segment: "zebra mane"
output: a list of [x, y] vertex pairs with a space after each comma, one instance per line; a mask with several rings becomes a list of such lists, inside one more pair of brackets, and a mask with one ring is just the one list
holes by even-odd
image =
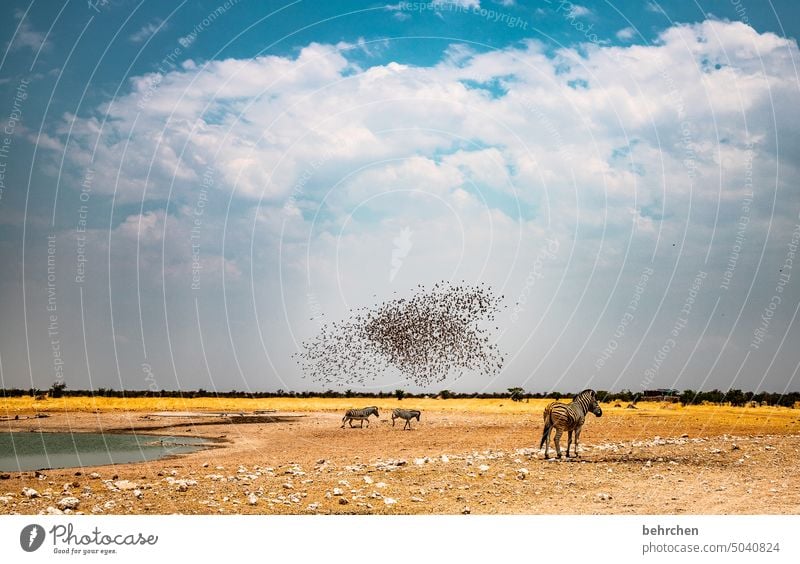
[[591, 389], [585, 389], [576, 395], [573, 399], [573, 401], [577, 400], [580, 397], [585, 395], [589, 395], [593, 398], [591, 399], [596, 399], [596, 394], [595, 390]]

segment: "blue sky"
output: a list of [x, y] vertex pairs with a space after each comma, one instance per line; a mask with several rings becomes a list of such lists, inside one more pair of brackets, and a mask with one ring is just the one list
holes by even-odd
[[[352, 309], [443, 279], [487, 282], [506, 297], [508, 307], [495, 334], [507, 366], [496, 379], [473, 373], [438, 386], [473, 391], [521, 386], [532, 391], [666, 387], [797, 390], [799, 273], [792, 270], [799, 223], [798, 8], [793, 2], [592, 2], [464, 0], [432, 3], [280, 2], [108, 2], [6, 2], [0, 28], [0, 181], [0, 248], [6, 268], [0, 275], [0, 374], [4, 387], [45, 387], [63, 377], [70, 388], [300, 390], [319, 387], [303, 377], [290, 355], [328, 319], [341, 319]], [[415, 388], [396, 373], [372, 374], [367, 389]], [[341, 389], [356, 386], [343, 374]]]

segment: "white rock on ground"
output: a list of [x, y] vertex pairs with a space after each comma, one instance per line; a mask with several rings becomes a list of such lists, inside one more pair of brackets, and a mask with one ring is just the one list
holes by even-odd
[[60, 499], [57, 504], [59, 509], [63, 510], [68, 509], [77, 509], [80, 503], [80, 499], [73, 497], [65, 497]]
[[35, 498], [39, 497], [39, 494], [35, 489], [26, 487], [22, 489], [22, 493], [25, 497], [30, 498]]
[[384, 497], [383, 500], [386, 505], [393, 505], [397, 503], [397, 500], [393, 498], [388, 497]]
[[118, 489], [123, 490], [133, 490], [138, 488], [137, 484], [128, 480], [118, 480], [112, 484]]
[[258, 502], [258, 497], [253, 493], [251, 493], [248, 497], [248, 503], [251, 505], [256, 505]]

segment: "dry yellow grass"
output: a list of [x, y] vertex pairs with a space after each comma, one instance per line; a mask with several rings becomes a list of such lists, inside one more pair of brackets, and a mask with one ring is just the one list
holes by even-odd
[[[17, 414], [72, 412], [143, 412], [166, 411], [238, 411], [275, 410], [283, 412], [342, 412], [348, 409], [373, 405], [387, 411], [399, 407], [442, 412], [491, 414], [529, 414], [538, 418], [550, 399], [513, 402], [508, 399], [425, 399], [409, 398], [401, 401], [391, 398], [275, 398], [253, 399], [221, 398], [112, 398], [87, 396], [37, 400], [31, 397], [0, 398], [0, 416], [13, 416]], [[602, 404], [605, 414], [626, 420], [654, 417], [679, 420], [688, 417], [701, 421], [713, 419], [716, 425], [733, 427], [745, 423], [768, 423], [772, 426], [788, 426], [800, 420], [800, 412], [795, 409], [776, 407], [749, 408], [709, 405], [683, 407], [679, 404], [640, 402], [635, 410], [614, 406], [613, 402]]]

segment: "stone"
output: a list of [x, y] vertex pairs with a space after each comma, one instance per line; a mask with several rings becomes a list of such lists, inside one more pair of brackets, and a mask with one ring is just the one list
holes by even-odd
[[77, 509], [81, 501], [77, 498], [69, 496], [71, 497], [65, 497], [59, 500], [57, 504], [59, 509], [63, 510], [68, 509]]
[[137, 484], [128, 480], [119, 480], [113, 483], [113, 484], [117, 489], [122, 490], [133, 490], [138, 488]]
[[344, 492], [343, 491], [342, 489], [337, 487], [338, 488], [334, 488], [332, 493], [333, 493], [334, 496], [342, 496]]
[[338, 503], [341, 505], [345, 505], [349, 504], [349, 502], [346, 498], [342, 497], [340, 497]]
[[605, 501], [611, 500], [612, 498], [613, 497], [609, 494], [605, 492], [599, 492], [597, 495], [598, 500]]
[[31, 499], [39, 497], [39, 494], [35, 489], [26, 487], [22, 489], [22, 494], [26, 497]]
[[248, 503], [251, 505], [256, 505], [258, 502], [258, 498], [254, 493], [250, 493], [248, 497]]
[[383, 500], [386, 505], [393, 505], [397, 503], [397, 500], [393, 498], [389, 497], [384, 497]]

